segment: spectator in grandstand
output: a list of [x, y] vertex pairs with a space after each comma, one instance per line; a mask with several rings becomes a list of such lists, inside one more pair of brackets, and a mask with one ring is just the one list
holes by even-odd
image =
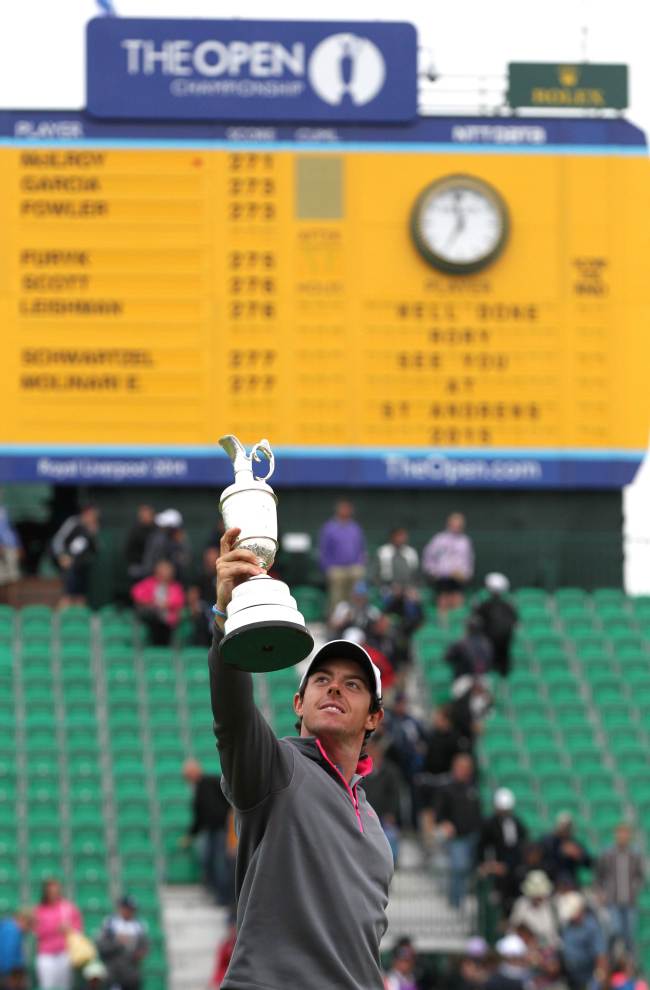
[[0, 990], [26, 990], [27, 984], [27, 966], [25, 956], [25, 934], [30, 930], [32, 921], [30, 913], [25, 911], [20, 911], [11, 916], [0, 918]]
[[215, 967], [210, 985], [210, 990], [218, 990], [222, 985], [235, 948], [237, 932], [236, 927], [236, 914], [232, 911], [228, 920], [228, 928], [226, 934], [217, 947], [215, 962]]
[[423, 611], [419, 589], [411, 588], [394, 590], [384, 599], [383, 612], [390, 617], [394, 632], [396, 656], [396, 661], [398, 666], [411, 661], [411, 639], [413, 634], [423, 621]]
[[580, 886], [578, 872], [580, 868], [590, 868], [593, 863], [593, 858], [584, 845], [579, 842], [574, 836], [573, 829], [573, 819], [571, 813], [567, 811], [560, 811], [556, 817], [555, 830], [542, 838], [541, 843], [543, 868], [557, 889], [575, 889]]
[[460, 960], [458, 970], [458, 978], [455, 985], [457, 990], [480, 990], [485, 984], [489, 975], [489, 946], [482, 936], [472, 936], [467, 941], [464, 953]]
[[571, 990], [594, 990], [599, 987], [604, 987], [608, 972], [605, 939], [600, 925], [594, 913], [588, 909], [586, 900], [580, 892], [571, 891], [558, 898], [558, 910], [561, 924], [562, 956], [565, 970]]
[[510, 585], [505, 575], [492, 571], [485, 577], [485, 586], [489, 593], [489, 597], [479, 604], [474, 612], [482, 622], [484, 633], [493, 647], [493, 667], [501, 676], [506, 677], [510, 670], [511, 660], [510, 656], [511, 642], [518, 619], [518, 614], [512, 603], [504, 597], [508, 592]]
[[425, 576], [434, 589], [439, 612], [443, 614], [463, 604], [465, 588], [473, 576], [474, 566], [474, 554], [472, 542], [465, 532], [465, 518], [461, 513], [455, 512], [448, 517], [445, 530], [435, 534], [424, 549], [422, 557], [422, 568]]
[[417, 586], [419, 579], [419, 557], [417, 552], [408, 542], [409, 537], [408, 530], [402, 526], [398, 526], [391, 531], [387, 542], [379, 547], [373, 562], [372, 575], [373, 579], [379, 586], [385, 599], [404, 592]]
[[450, 781], [438, 791], [435, 814], [438, 830], [448, 842], [450, 879], [448, 899], [451, 907], [457, 908], [461, 906], [467, 892], [468, 881], [476, 863], [476, 854], [482, 823], [482, 816], [479, 792], [475, 782], [474, 762], [470, 754], [460, 753], [453, 758]]
[[530, 969], [530, 978], [528, 984], [529, 990], [569, 990], [564, 977], [561, 954], [559, 948], [541, 944], [528, 926], [524, 924], [519, 924], [514, 931], [526, 944], [528, 962]]
[[528, 830], [519, 817], [514, 813], [515, 797], [509, 788], [498, 788], [494, 794], [494, 813], [483, 822], [478, 849], [478, 860], [481, 874], [491, 878], [498, 897], [500, 909], [503, 917], [507, 918], [520, 891], [520, 873], [524, 846], [528, 837]]
[[387, 659], [394, 673], [398, 671], [403, 664], [405, 657], [400, 638], [399, 630], [395, 621], [385, 613], [381, 613], [370, 620], [366, 629], [366, 641], [375, 649], [379, 650]]
[[82, 986], [82, 990], [105, 990], [108, 971], [103, 962], [99, 959], [94, 959], [83, 967], [81, 974], [83, 981]]
[[21, 547], [20, 540], [16, 531], [10, 522], [8, 512], [5, 506], [0, 504], [0, 602], [6, 602], [9, 589], [20, 577], [20, 563]]
[[387, 757], [395, 763], [401, 771], [408, 788], [410, 807], [409, 819], [412, 826], [417, 826], [417, 815], [415, 782], [416, 776], [420, 771], [427, 744], [426, 732], [421, 722], [411, 714], [408, 699], [405, 693], [399, 692], [395, 696], [392, 706], [386, 711], [383, 729], [388, 744]]
[[510, 933], [497, 941], [495, 947], [498, 957], [498, 964], [494, 971], [488, 978], [485, 985], [486, 990], [523, 990], [528, 987], [529, 975], [529, 966], [526, 942], [516, 933]]
[[75, 604], [86, 604], [89, 586], [91, 569], [97, 553], [97, 538], [100, 526], [99, 512], [96, 506], [89, 504], [83, 506], [79, 514], [67, 518], [53, 538], [51, 546], [52, 554], [62, 573], [64, 593], [60, 601], [62, 607]]
[[540, 946], [558, 947], [559, 943], [559, 924], [557, 911], [552, 900], [553, 886], [547, 875], [541, 870], [533, 870], [526, 875], [521, 887], [521, 896], [516, 900], [509, 919], [510, 927], [515, 929], [522, 925], [530, 929]]
[[154, 574], [137, 583], [130, 591], [140, 619], [148, 628], [152, 645], [167, 646], [171, 641], [173, 632], [180, 621], [185, 599], [184, 591], [180, 583], [174, 580], [174, 566], [169, 560], [159, 560], [155, 567]]
[[152, 505], [142, 503], [137, 509], [136, 520], [128, 534], [125, 546], [125, 556], [128, 577], [132, 583], [140, 580], [147, 575], [143, 568], [146, 547], [152, 534], [156, 531], [155, 511]]
[[465, 633], [462, 639], [456, 641], [449, 646], [443, 659], [451, 666], [453, 680], [470, 675], [472, 677], [482, 676], [490, 672], [493, 664], [494, 652], [492, 645], [485, 633], [482, 620], [476, 615], [471, 615], [466, 624]]
[[622, 822], [615, 830], [615, 844], [599, 856], [596, 869], [596, 881], [603, 903], [607, 909], [608, 917], [609, 936], [613, 942], [620, 940], [630, 954], [634, 952], [634, 936], [636, 928], [637, 900], [644, 883], [644, 869], [642, 856], [632, 848], [632, 829], [627, 823]]
[[82, 915], [74, 904], [63, 897], [60, 883], [55, 879], [49, 879], [43, 882], [40, 902], [33, 910], [33, 930], [36, 941], [36, 966], [39, 990], [71, 990], [73, 971], [66, 943], [66, 935], [71, 931], [83, 931]]
[[401, 803], [403, 779], [396, 765], [385, 758], [386, 737], [374, 735], [366, 744], [366, 752], [372, 760], [373, 768], [371, 773], [364, 782], [364, 789], [367, 798], [378, 817], [390, 844], [395, 864], [398, 862], [401, 816]]
[[364, 648], [380, 671], [382, 680], [382, 686], [388, 692], [395, 683], [396, 677], [394, 668], [388, 657], [381, 650], [377, 648], [368, 641], [366, 633], [361, 629], [357, 627], [349, 627], [343, 631], [343, 639], [356, 643]]
[[457, 753], [469, 751], [469, 742], [462, 737], [453, 724], [451, 705], [443, 704], [435, 708], [432, 715], [432, 727], [428, 734], [426, 749], [421, 769], [415, 780], [417, 803], [422, 831], [426, 842], [431, 839], [434, 829], [434, 813], [437, 789], [445, 784], [454, 758]]
[[333, 635], [338, 635], [346, 628], [351, 626], [361, 628], [365, 632], [371, 623], [381, 616], [381, 610], [369, 602], [369, 586], [365, 580], [358, 580], [353, 586], [348, 597], [337, 602], [330, 614], [329, 621], [329, 628]]
[[609, 983], [610, 990], [648, 990], [648, 984], [644, 978], [638, 972], [633, 957], [624, 953], [619, 953], [612, 962]]
[[216, 563], [219, 552], [216, 547], [206, 547], [203, 552], [201, 571], [190, 585], [187, 592], [187, 602], [193, 625], [193, 631], [192, 642], [198, 646], [209, 646], [212, 640], [213, 618], [212, 608], [216, 597]]
[[[341, 499], [336, 503], [334, 516], [323, 525], [319, 536], [320, 565], [326, 577], [329, 599], [329, 608], [330, 614], [339, 602], [349, 600], [354, 584], [364, 578], [366, 561], [366, 546], [363, 531], [354, 518], [354, 507], [348, 499]], [[358, 624], [347, 621], [344, 625]]]
[[142, 566], [143, 576], [152, 575], [158, 562], [162, 560], [168, 560], [173, 564], [177, 580], [184, 586], [188, 582], [191, 559], [191, 554], [187, 536], [183, 527], [183, 517], [177, 509], [169, 508], [155, 515], [155, 528], [148, 540], [145, 548]]
[[451, 706], [453, 723], [458, 732], [469, 741], [472, 750], [476, 739], [483, 730], [483, 721], [493, 705], [494, 699], [488, 683], [485, 677], [466, 675], [457, 679], [453, 682], [451, 691], [452, 701]]
[[[386, 928], [385, 910], [393, 867], [391, 848], [359, 782], [372, 769], [363, 749], [365, 741], [379, 726], [383, 716], [380, 673], [358, 644], [335, 641], [322, 646], [307, 666], [293, 700], [301, 737], [278, 739], [255, 705], [251, 675], [226, 664], [214, 646], [209, 658], [212, 707], [225, 788], [237, 814], [239, 833], [237, 873], [238, 937], [225, 981], [226, 986], [298, 987], [302, 990], [320, 990], [324, 987], [381, 987], [379, 941]], [[253, 553], [237, 546], [238, 528], [225, 533], [217, 566], [217, 623], [221, 625], [234, 588], [242, 581], [262, 573]]]
[[418, 990], [416, 978], [416, 954], [410, 940], [400, 940], [391, 954], [391, 965], [384, 979], [384, 990]]
[[140, 990], [143, 979], [141, 967], [149, 948], [147, 925], [137, 917], [137, 904], [131, 896], [123, 895], [116, 905], [117, 911], [104, 921], [97, 942], [97, 946], [101, 959], [108, 971], [108, 980], [112, 990]]
[[192, 819], [188, 830], [182, 841], [187, 846], [194, 841], [201, 861], [203, 878], [206, 887], [212, 894], [219, 905], [230, 906], [234, 899], [233, 861], [228, 852], [227, 844], [228, 819], [230, 807], [221, 787], [220, 776], [204, 774], [201, 766], [196, 759], [188, 759], [183, 768], [183, 777], [193, 787], [192, 808]]

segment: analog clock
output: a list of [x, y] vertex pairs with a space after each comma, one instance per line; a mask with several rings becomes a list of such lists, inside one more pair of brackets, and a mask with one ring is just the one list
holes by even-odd
[[467, 175], [455, 174], [437, 180], [426, 187], [417, 198], [411, 214], [411, 230], [417, 248], [426, 261], [444, 272], [459, 274], [476, 272], [495, 260], [503, 249], [508, 236], [509, 220], [506, 204], [498, 192], [484, 180]]

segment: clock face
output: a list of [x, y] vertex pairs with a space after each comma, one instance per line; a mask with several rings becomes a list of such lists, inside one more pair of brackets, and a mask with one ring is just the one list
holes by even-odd
[[460, 274], [475, 272], [492, 262], [504, 247], [509, 227], [507, 207], [498, 192], [485, 181], [467, 175], [452, 175], [436, 181], [424, 189], [417, 199], [412, 211], [411, 226], [416, 247], [429, 263], [446, 272]]

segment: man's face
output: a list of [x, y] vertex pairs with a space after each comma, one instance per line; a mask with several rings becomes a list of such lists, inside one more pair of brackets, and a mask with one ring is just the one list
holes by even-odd
[[120, 904], [118, 909], [121, 917], [125, 920], [130, 920], [134, 918], [135, 912], [132, 907], [124, 904]]
[[628, 826], [622, 825], [617, 828], [615, 833], [616, 845], [620, 848], [626, 848], [630, 845], [631, 837], [631, 831]]
[[454, 778], [458, 781], [465, 783], [470, 782], [473, 776], [473, 762], [470, 756], [466, 755], [460, 755], [455, 758], [452, 767], [452, 773]]
[[464, 516], [460, 513], [453, 513], [448, 518], [447, 523], [447, 527], [450, 532], [457, 534], [463, 533], [465, 526], [465, 521]]
[[303, 698], [296, 694], [294, 700], [295, 713], [303, 718], [301, 735], [334, 736], [342, 739], [359, 737], [360, 745], [366, 731], [375, 729], [383, 717], [383, 710], [370, 714], [371, 695], [365, 674], [360, 665], [353, 661], [332, 659], [324, 662], [322, 667], [312, 673], [307, 682]]
[[154, 524], [155, 511], [153, 507], [144, 503], [143, 505], [139, 506], [137, 514], [138, 520], [142, 525], [150, 526]]
[[400, 547], [406, 545], [408, 541], [408, 532], [405, 528], [401, 528], [394, 531], [392, 535], [392, 542], [395, 546]]
[[354, 511], [352, 503], [346, 500], [342, 500], [337, 503], [336, 508], [336, 515], [339, 520], [344, 521], [348, 521], [353, 517]]

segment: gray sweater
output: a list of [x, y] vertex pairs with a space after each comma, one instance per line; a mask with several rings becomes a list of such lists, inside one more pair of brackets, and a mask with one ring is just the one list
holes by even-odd
[[371, 761], [362, 759], [349, 785], [331, 761], [315, 737], [278, 739], [254, 704], [252, 676], [223, 663], [214, 644], [209, 659], [212, 706], [223, 774], [222, 786], [236, 813], [239, 838], [236, 875], [238, 940], [223, 986], [225, 990], [381, 990], [383, 984], [379, 961], [379, 943], [387, 925], [385, 912], [393, 864], [390, 848], [377, 818], [358, 783], [370, 771]]

